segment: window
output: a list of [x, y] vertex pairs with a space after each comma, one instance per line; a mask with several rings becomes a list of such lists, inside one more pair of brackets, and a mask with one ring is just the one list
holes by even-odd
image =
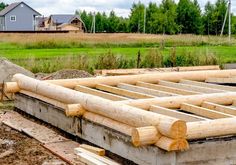
[[21, 4], [20, 7], [24, 7], [24, 4]]
[[16, 17], [17, 16], [14, 15], [10, 16], [10, 20], [11, 22], [15, 22], [16, 21]]

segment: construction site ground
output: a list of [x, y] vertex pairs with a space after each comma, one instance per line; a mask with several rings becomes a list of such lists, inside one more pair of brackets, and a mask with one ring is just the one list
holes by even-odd
[[[38, 141], [33, 138], [30, 137], [7, 126], [0, 122], [0, 136], [1, 134], [0, 141], [0, 164], [5, 165], [19, 164], [22, 165], [52, 165], [50, 164], [57, 165], [67, 165], [67, 163], [61, 160], [61, 159], [54, 155], [42, 146]], [[14, 108], [10, 105], [13, 103], [6, 103], [6, 104], [0, 107], [0, 116], [7, 112], [8, 111], [12, 111], [13, 109]]]

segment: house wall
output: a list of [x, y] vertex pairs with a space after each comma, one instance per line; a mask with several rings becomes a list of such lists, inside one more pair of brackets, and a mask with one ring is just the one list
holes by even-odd
[[0, 17], [0, 31], [3, 31], [4, 29], [4, 17]]
[[[21, 4], [14, 9], [5, 15], [5, 19], [6, 29], [4, 30], [9, 31], [31, 31], [35, 30], [35, 20], [34, 15], [38, 15], [37, 13], [27, 6], [24, 3], [22, 7]], [[15, 15], [16, 17], [16, 21], [10, 21], [10, 17], [12, 16]]]
[[60, 30], [73, 31], [82, 31], [80, 28], [69, 24], [70, 25], [66, 25], [59, 28]]

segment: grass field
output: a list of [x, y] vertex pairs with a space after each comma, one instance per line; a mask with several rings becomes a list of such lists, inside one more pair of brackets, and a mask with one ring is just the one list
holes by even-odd
[[[138, 52], [139, 50], [141, 53], [141, 58], [149, 54], [151, 49], [156, 48], [157, 51], [165, 57], [173, 54], [173, 48], [175, 48], [174, 55], [187, 55], [192, 54], [191, 56], [214, 54], [220, 61], [222, 63], [236, 62], [236, 41], [234, 38], [229, 45], [228, 39], [219, 37], [211, 36], [181, 35], [165, 36], [161, 35], [127, 34], [52, 34], [0, 34], [0, 56], [7, 58], [18, 64], [36, 72], [42, 71], [49, 72], [66, 67], [64, 66], [59, 68], [54, 65], [55, 69], [43, 70], [43, 68], [47, 68], [48, 63], [55, 61], [59, 58], [63, 62], [68, 56], [69, 60], [68, 65], [71, 60], [81, 60], [81, 56], [86, 56], [86, 61], [93, 61], [102, 55], [106, 55], [109, 51], [116, 56], [122, 56], [122, 59], [132, 60], [136, 60]], [[41, 65], [41, 69], [36, 69], [37, 65]], [[32, 63], [31, 65], [27, 64], [28, 62]], [[131, 68], [136, 65], [130, 65]], [[74, 58], [78, 55], [78, 59]], [[132, 61], [128, 62], [132, 64]], [[87, 67], [89, 66], [82, 66]]]

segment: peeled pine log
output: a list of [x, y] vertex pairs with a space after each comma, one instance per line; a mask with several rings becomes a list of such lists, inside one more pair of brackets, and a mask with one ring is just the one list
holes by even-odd
[[148, 126], [146, 127], [134, 128], [132, 131], [132, 142], [135, 147], [137, 147], [147, 145], [155, 144], [155, 146], [156, 146], [167, 151], [174, 151], [181, 150], [179, 151], [187, 150], [189, 147], [189, 145], [186, 139], [185, 138], [175, 139], [170, 138], [163, 136], [157, 131], [156, 127], [152, 126]]
[[111, 119], [95, 113], [89, 112], [85, 112], [83, 116], [83, 118], [84, 118], [90, 121], [104, 126], [119, 132], [129, 136], [131, 136], [132, 129], [135, 128], [128, 125]]
[[24, 94], [37, 99], [43, 101], [60, 108], [64, 110], [65, 110], [65, 112], [66, 116], [71, 117], [76, 116], [80, 116], [84, 114], [85, 110], [80, 104], [66, 104], [56, 100], [48, 98], [44, 96], [33, 93], [25, 90], [21, 90], [20, 93]]
[[15, 93], [20, 91], [20, 89], [17, 83], [15, 82], [6, 82], [8, 83], [4, 83], [4, 92], [7, 93]]
[[207, 78], [205, 81], [205, 82], [219, 84], [236, 84], [236, 78], [235, 77], [229, 78], [220, 78], [216, 77], [218, 78]]
[[205, 101], [211, 102], [214, 103], [226, 105], [230, 105], [232, 104], [234, 99], [236, 99], [236, 92], [226, 92], [224, 93], [204, 94], [193, 95], [189, 96], [176, 96], [168, 97], [156, 98], [144, 99], [134, 100], [120, 101], [120, 103], [124, 103], [129, 105], [144, 109], [149, 109], [151, 105], [157, 105], [162, 107], [174, 109], [178, 109], [180, 108], [182, 103], [186, 103], [198, 106], [202, 106], [200, 105]]
[[201, 66], [185, 67], [181, 67], [163, 68], [155, 68], [149, 69], [151, 68], [132, 69], [120, 69], [102, 70], [95, 70], [95, 73], [98, 75], [125, 75], [138, 74], [142, 74], [162, 72], [182, 71], [189, 71], [206, 70], [220, 70], [220, 69], [219, 65], [211, 65], [207, 66]]
[[[209, 71], [197, 71], [191, 72], [193, 71], [183, 72], [173, 72], [163, 73], [149, 74], [137, 75], [129, 76], [131, 75], [121, 76], [104, 77], [86, 78], [74, 79], [52, 80], [48, 80], [45, 82], [49, 82], [58, 85], [73, 89], [77, 85], [81, 85], [89, 87], [96, 87], [97, 84], [114, 85], [114, 86], [120, 83], [136, 84], [139, 81], [151, 83], [155, 83], [159, 80], [178, 82], [182, 79], [192, 80], [199, 81], [204, 81], [208, 78], [227, 78], [231, 77], [236, 76], [236, 70], [213, 70]], [[12, 83], [10, 87], [8, 83], [7, 82], [6, 87], [6, 88], [9, 93], [14, 93], [20, 90], [17, 86], [17, 83]]]
[[236, 134], [236, 118], [226, 118], [222, 119], [218, 119], [205, 121], [191, 122], [187, 123], [187, 139], [198, 139], [210, 137], [219, 136], [232, 135]]
[[189, 145], [186, 139], [180, 138], [182, 139], [173, 139], [163, 136], [154, 144], [158, 147], [167, 151], [183, 151], [188, 149], [189, 147]]
[[132, 126], [139, 127], [148, 126], [152, 125], [157, 127], [161, 134], [173, 138], [178, 138], [185, 137], [186, 133], [186, 122], [181, 120], [163, 115], [158, 114], [129, 106], [124, 104], [108, 100], [95, 96], [83, 93], [66, 88], [43, 81], [41, 81], [25, 76], [21, 74], [17, 74], [13, 76], [15, 80], [21, 89], [27, 90], [38, 94], [47, 97], [55, 99], [55, 100], [64, 102], [68, 104], [81, 104], [81, 106], [87, 110], [107, 117]]
[[20, 94], [21, 93], [23, 94], [37, 99], [48, 103], [54, 106], [61, 108], [61, 109], [65, 109], [67, 105], [68, 104], [63, 103], [53, 99], [45, 97], [46, 96], [43, 96], [36, 94], [35, 93], [24, 90], [20, 90]]
[[65, 113], [67, 117], [73, 117], [77, 116], [78, 117], [84, 115], [84, 113], [87, 111], [79, 104], [68, 104], [65, 108]]
[[117, 84], [122, 82], [123, 83], [136, 84], [136, 82], [141, 81], [146, 82], [155, 83], [159, 80], [178, 82], [182, 79], [185, 79], [199, 81], [204, 81], [208, 78], [213, 77], [222, 78], [226, 78], [236, 76], [236, 70], [213, 70], [209, 71], [194, 71], [194, 75], [192, 71], [184, 72], [173, 72], [163, 73], [149, 74], [137, 75], [129, 76], [131, 75], [125, 76], [119, 76], [107, 77], [87, 78], [74, 79], [58, 80], [50, 80], [46, 81], [48, 82], [62, 86], [69, 88], [73, 88], [77, 85], [81, 85], [91, 87], [96, 87], [97, 84], [113, 85], [117, 85]]
[[156, 127], [152, 126], [148, 126], [146, 127], [134, 128], [132, 131], [132, 142], [135, 147], [147, 145], [154, 144], [158, 141], [161, 136], [161, 135], [158, 131]]

